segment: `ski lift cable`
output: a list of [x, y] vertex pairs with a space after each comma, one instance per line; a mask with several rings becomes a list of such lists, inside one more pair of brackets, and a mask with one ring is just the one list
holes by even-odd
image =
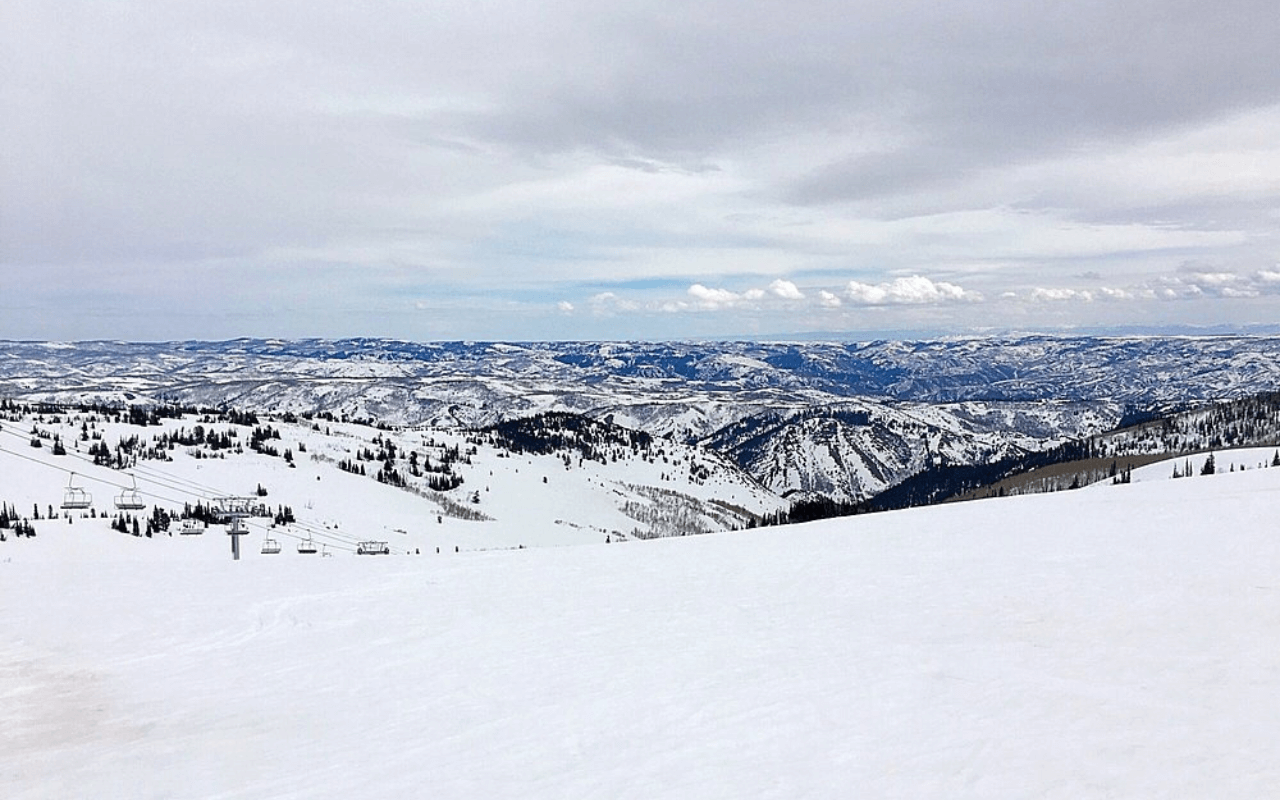
[[[226, 493], [209, 486], [154, 469], [141, 461], [137, 461], [130, 471], [141, 473], [151, 482], [164, 485], [173, 490], [201, 495], [201, 499], [207, 500], [220, 496], [226, 496]], [[94, 463], [87, 455], [76, 451], [68, 451], [64, 457], [75, 459], [87, 465], [101, 468], [103, 465]], [[133, 487], [95, 476], [86, 476], [91, 480], [120, 489], [129, 489]], [[27, 435], [1, 427], [0, 432], [25, 441]], [[51, 464], [54, 468], [65, 469], [59, 466]]]
[[[132, 487], [123, 486], [98, 478], [86, 475], [82, 472], [59, 465], [50, 463], [19, 452], [11, 451], [6, 451], [11, 455], [18, 458], [50, 469], [62, 472], [71, 476], [80, 476], [96, 482], [127, 489]], [[148, 491], [147, 496], [159, 500], [176, 504], [186, 504], [189, 500], [179, 499]]]
[[[170, 483], [169, 488], [183, 492], [190, 492], [210, 501], [215, 498], [229, 496], [228, 492], [217, 487], [175, 476], [147, 465], [139, 464], [134, 471], [142, 473], [146, 479], [156, 483]], [[314, 531], [322, 536], [329, 536], [333, 538], [345, 538], [334, 535], [315, 525]], [[295, 523], [302, 527], [305, 523]], [[357, 541], [353, 537], [351, 541]]]
[[[303, 521], [296, 521], [289, 524], [317, 538], [328, 539], [332, 541], [354, 544], [362, 540], [357, 536], [345, 534], [316, 524]], [[175, 480], [196, 488], [212, 497], [226, 496], [226, 493], [208, 485], [189, 480], [175, 477]], [[153, 474], [163, 474], [158, 470], [149, 466], [144, 467], [140, 466], [140, 471]], [[305, 538], [291, 532], [285, 531], [284, 535], [300, 540]]]
[[[136, 474], [141, 472], [148, 483], [185, 494], [195, 494], [198, 500], [207, 500], [211, 502], [217, 497], [228, 496], [226, 492], [214, 487], [167, 473], [142, 462], [136, 462], [130, 470], [131, 484], [127, 485], [74, 470], [14, 451], [13, 455], [36, 464], [71, 474], [79, 474], [95, 482], [123, 490], [136, 490]], [[320, 539], [331, 541], [338, 549], [346, 549], [342, 545], [355, 545], [361, 538], [311, 523], [295, 521], [292, 525], [308, 534], [306, 538], [286, 530], [282, 534], [299, 541]], [[167, 503], [184, 504], [191, 502], [189, 498], [176, 498], [148, 490], [148, 496]], [[79, 461], [98, 470], [112, 468], [93, 463], [87, 456], [78, 452], [68, 452], [65, 456]], [[0, 432], [24, 441], [26, 435], [0, 426]]]
[[[141, 473], [149, 480], [154, 483], [165, 485], [169, 488], [177, 491], [194, 493], [202, 496], [202, 500], [217, 496], [216, 490], [206, 495], [204, 491], [192, 492], [192, 488], [203, 490], [210, 489], [195, 482], [167, 473], [152, 468], [141, 460], [135, 462], [129, 471], [135, 473]], [[97, 467], [105, 466], [94, 463], [87, 455], [77, 452], [68, 452], [67, 456]], [[97, 480], [108, 485], [119, 486], [111, 481], [99, 478]], [[106, 468], [115, 471], [111, 466]]]
[[[142, 472], [148, 482], [170, 490], [197, 495], [198, 499], [210, 501], [217, 497], [230, 496], [225, 492], [211, 486], [170, 474], [139, 462], [132, 467], [132, 472]], [[312, 523], [295, 522], [291, 523], [310, 535], [305, 537], [289, 531], [281, 531], [282, 534], [299, 541], [318, 538], [330, 540], [336, 549], [354, 552], [351, 546], [361, 541], [360, 537], [343, 533]], [[132, 489], [136, 486], [119, 483], [35, 458], [15, 450], [9, 450], [10, 454], [27, 461], [72, 475], [80, 475], [95, 482], [123, 490]], [[57, 458], [72, 458], [97, 469], [112, 469], [94, 463], [84, 454], [77, 452], [70, 452]], [[170, 497], [148, 490], [148, 496], [173, 504], [187, 504], [191, 500]], [[25, 441], [28, 436], [0, 425], [0, 433]]]
[[[285, 529], [277, 529], [277, 533], [297, 541], [316, 540], [332, 545], [336, 549], [354, 553], [354, 545], [360, 541], [359, 537], [338, 532], [310, 523], [293, 523], [307, 536]], [[11, 455], [30, 462], [74, 476], [82, 473], [17, 452], [9, 451]], [[149, 491], [148, 496], [160, 501], [177, 505], [185, 505], [190, 502], [189, 498], [176, 498]], [[249, 518], [246, 522], [246, 527], [259, 529], [264, 532], [271, 531], [265, 524], [254, 518]], [[214, 492], [213, 496], [227, 496]]]
[[[358, 537], [343, 534], [321, 526], [303, 521], [296, 521], [290, 524], [316, 537], [334, 541], [354, 544], [359, 541]], [[174, 477], [174, 480], [196, 489], [209, 498], [227, 496], [226, 492], [211, 486], [194, 481]], [[154, 475], [165, 475], [161, 471], [148, 466], [140, 471]], [[304, 538], [290, 532], [284, 534], [296, 539]]]
[[[111, 487], [121, 489], [133, 489], [132, 485], [117, 482], [89, 474], [80, 470], [72, 470], [59, 464], [54, 464], [29, 457], [15, 450], [9, 452], [13, 455], [56, 469], [81, 475], [87, 479]], [[76, 452], [69, 451], [64, 455], [54, 456], [59, 459], [67, 458], [79, 461], [88, 467], [102, 468], [102, 465], [96, 464], [83, 454]], [[26, 438], [21, 434], [4, 429], [0, 432], [20, 438]]]
[[[8, 450], [9, 454], [21, 459], [69, 474], [79, 475], [89, 481], [125, 491], [136, 490], [136, 476], [131, 476], [134, 480], [128, 484], [118, 482], [89, 473], [83, 469], [72, 469], [66, 466], [39, 459], [15, 450]], [[188, 494], [192, 493], [189, 489], [169, 484], [161, 479], [147, 477], [148, 482], [172, 490]], [[148, 489], [147, 496], [170, 503], [187, 503], [190, 499], [176, 499]], [[85, 466], [99, 470], [109, 468], [94, 464], [84, 457], [69, 453], [65, 456], [57, 456], [58, 460], [68, 457], [80, 460]], [[198, 498], [209, 501], [213, 495]]]
[[[171, 474], [151, 467], [143, 462], [138, 462], [129, 471], [135, 482], [137, 474], [141, 474], [148, 483], [185, 494], [195, 494], [198, 499], [210, 501], [214, 498], [228, 495], [225, 491]], [[89, 474], [79, 470], [71, 470], [61, 465], [50, 463], [29, 457], [15, 451], [13, 454], [43, 465], [66, 472], [73, 472], [95, 482], [123, 490], [136, 489], [136, 483], [126, 484]], [[68, 452], [64, 457], [78, 460], [87, 466], [99, 469], [115, 469], [94, 463], [85, 455], [77, 452]], [[186, 503], [188, 499], [177, 500], [148, 490], [147, 494], [167, 502]], [[3, 430], [2, 433], [8, 433], [18, 438], [25, 438], [20, 433]]]
[[[291, 524], [316, 537], [330, 540], [337, 544], [353, 544], [359, 541], [357, 537], [344, 535], [311, 523], [301, 522], [295, 522]], [[194, 488], [207, 499], [228, 496], [228, 493], [208, 485], [184, 479], [175, 478], [175, 480]], [[300, 540], [304, 537], [284, 530], [284, 535]], [[149, 467], [146, 472], [153, 474], [166, 474]], [[255, 518], [249, 518], [251, 526], [255, 526], [259, 524]], [[179, 486], [179, 491], [184, 490]]]
[[153, 483], [165, 486], [173, 490], [195, 495], [204, 499], [210, 499], [220, 496], [226, 496], [226, 492], [219, 492], [216, 488], [149, 467], [140, 462], [130, 469], [135, 473], [142, 475], [145, 479]]
[[[147, 482], [180, 492], [191, 493], [191, 489], [178, 485], [181, 481], [174, 476], [163, 475], [163, 473], [149, 474], [154, 471], [144, 468], [140, 464], [136, 464], [127, 472], [135, 482], [138, 473], [142, 473], [144, 478]], [[47, 466], [65, 471], [74, 471], [97, 483], [124, 490], [131, 490], [136, 488], [136, 484], [126, 484], [91, 474], [85, 469], [69, 470], [64, 466], [41, 461]], [[114, 468], [96, 464], [82, 454], [69, 452], [64, 456], [58, 456], [59, 459], [68, 458], [80, 461], [84, 466], [99, 471], [105, 469], [117, 472]], [[149, 489], [148, 494], [158, 496]]]
[[[300, 522], [289, 523], [317, 538], [328, 539], [337, 545], [346, 544], [353, 544], [359, 541], [357, 537], [341, 534], [312, 523]], [[228, 496], [228, 493], [207, 485], [185, 480], [182, 482], [198, 488], [202, 494], [206, 495], [205, 499]], [[252, 527], [267, 527], [255, 518], [250, 518], [245, 522]], [[305, 538], [297, 534], [286, 530], [276, 529], [284, 535], [300, 540]]]
[[[8, 454], [17, 458], [72, 476], [78, 475], [92, 481], [124, 490], [133, 489], [136, 485], [136, 481], [130, 484], [119, 483], [95, 476], [85, 474], [84, 472], [46, 461], [15, 450], [7, 450]], [[174, 498], [156, 492], [148, 491], [148, 496], [168, 503], [179, 504], [186, 504], [190, 502], [190, 498]], [[226, 496], [225, 493], [218, 493], [210, 488], [210, 497], [202, 497], [198, 499], [207, 499], [218, 496]], [[160, 483], [153, 479], [152, 483]]]

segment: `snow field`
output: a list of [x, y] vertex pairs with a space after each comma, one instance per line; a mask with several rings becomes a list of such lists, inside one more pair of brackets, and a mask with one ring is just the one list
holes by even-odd
[[564, 798], [1030, 797], [1257, 798], [1280, 786], [1273, 721], [1280, 717], [1280, 541], [1271, 527], [1280, 493], [1280, 469], [965, 503], [746, 532], [616, 545], [460, 554], [450, 559], [63, 560], [0, 550], [0, 781], [8, 798], [91, 796], [239, 798]]
[[[1229, 450], [1219, 450], [1213, 452], [1216, 473], [1228, 473], [1232, 470], [1250, 470], [1271, 468], [1271, 463], [1279, 449], [1275, 447], [1258, 447]], [[1207, 460], [1208, 452], [1195, 455], [1155, 463], [1133, 470], [1131, 478], [1133, 482], [1159, 481], [1172, 478], [1175, 465], [1181, 474], [1186, 471], [1186, 464], [1191, 463], [1192, 475], [1182, 477], [1212, 477], [1199, 475]]]

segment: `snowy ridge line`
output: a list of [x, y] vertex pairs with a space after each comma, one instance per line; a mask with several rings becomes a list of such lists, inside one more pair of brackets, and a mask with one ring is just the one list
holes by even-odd
[[[1192, 393], [1201, 398], [1239, 395], [1264, 388], [1280, 374], [1280, 337], [1241, 335], [1187, 336], [1056, 336], [1030, 335], [914, 341], [834, 342], [665, 342], [415, 343], [375, 339], [153, 343], [93, 342], [52, 345], [36, 342], [4, 342], [9, 360], [0, 363], [0, 380], [15, 384], [24, 398], [40, 392], [42, 383], [56, 378], [58, 391], [67, 391], [66, 374], [75, 374], [82, 385], [77, 393], [117, 399], [130, 393], [173, 399], [212, 379], [224, 387], [210, 395], [224, 401], [263, 389], [274, 392], [292, 382], [382, 382], [381, 399], [407, 397], [421, 389], [483, 391], [515, 385], [560, 389], [602, 382], [605, 395], [623, 388], [623, 379], [651, 394], [665, 381], [684, 388], [812, 390], [846, 397], [863, 396], [932, 401], [1108, 397], [1124, 401], [1167, 400], [1170, 392]], [[228, 375], [239, 388], [229, 395]]]

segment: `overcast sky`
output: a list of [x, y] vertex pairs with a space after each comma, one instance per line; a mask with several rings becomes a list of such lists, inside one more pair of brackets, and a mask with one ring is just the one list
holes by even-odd
[[5, 0], [0, 36], [0, 339], [148, 339], [375, 335], [417, 339], [651, 339], [857, 332], [941, 334], [1009, 330], [1280, 323], [1280, 16], [1270, 0], [926, 3], [907, 0], [650, 2], [646, 0], [360, 2], [170, 2]]

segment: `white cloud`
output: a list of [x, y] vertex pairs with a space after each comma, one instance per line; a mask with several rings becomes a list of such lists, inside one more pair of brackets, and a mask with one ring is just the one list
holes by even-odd
[[846, 289], [846, 293], [850, 299], [856, 303], [867, 305], [878, 305], [886, 302], [888, 295], [887, 283], [875, 286], [854, 281], [850, 281]]
[[1093, 293], [1087, 290], [1079, 290], [1068, 288], [1049, 288], [1037, 287], [1031, 291], [1030, 296], [1031, 300], [1039, 302], [1060, 302], [1071, 301], [1092, 302], [1094, 298]]
[[1069, 302], [1167, 300], [1237, 299], [1253, 299], [1268, 295], [1280, 295], [1280, 270], [1258, 270], [1248, 275], [1227, 270], [1186, 267], [1174, 274], [1154, 276], [1140, 283], [1124, 287], [1036, 287], [1024, 293], [1006, 292], [1000, 296], [1013, 300], [1021, 298], [1035, 302]]
[[980, 293], [966, 290], [956, 284], [940, 281], [936, 282], [926, 277], [917, 275], [875, 285], [851, 281], [847, 284], [845, 295], [853, 302], [866, 305], [903, 304], [934, 304], [950, 302], [973, 302], [982, 300]]
[[1135, 293], [1128, 290], [1108, 287], [1101, 287], [1098, 291], [1102, 299], [1111, 300], [1122, 301], [1135, 299]]
[[1221, 296], [1228, 298], [1251, 298], [1258, 297], [1261, 293], [1256, 289], [1251, 287], [1239, 288], [1232, 286], [1226, 286], [1221, 289]]
[[1158, 278], [1156, 282], [1157, 290], [1161, 295], [1169, 299], [1197, 299], [1206, 297], [1217, 298], [1238, 299], [1258, 297], [1268, 285], [1255, 276], [1245, 276], [1229, 271], [1186, 268], [1174, 275]]
[[757, 308], [769, 305], [769, 301], [785, 300], [794, 301], [805, 299], [805, 295], [793, 282], [777, 278], [765, 289], [754, 287], [741, 292], [736, 292], [726, 289], [709, 287], [698, 282], [688, 287], [687, 294], [691, 301], [667, 301], [660, 304], [661, 309], [668, 312], [693, 310], [702, 311], [716, 311], [735, 308]]
[[[1280, 267], [1238, 273], [1226, 268], [1189, 265], [1171, 273], [1136, 277], [1132, 283], [1103, 285], [1105, 274], [1098, 270], [1076, 272], [1077, 285], [1045, 285], [1001, 290], [990, 295], [1000, 302], [982, 307], [987, 298], [982, 292], [949, 282], [914, 274], [875, 284], [849, 280], [843, 291], [815, 286], [803, 286], [785, 278], [772, 279], [763, 287], [732, 289], [701, 283], [690, 284], [680, 296], [648, 291], [627, 299], [610, 290], [598, 293], [577, 304], [563, 299], [556, 307], [563, 314], [575, 313], [582, 307], [598, 320], [621, 316], [642, 317], [650, 315], [712, 313], [730, 319], [794, 320], [797, 315], [829, 320], [836, 314], [857, 306], [877, 308], [888, 318], [912, 320], [920, 314], [959, 313], [984, 323], [1017, 306], [1034, 307], [1063, 319], [1076, 314], [1100, 319], [1123, 312], [1121, 306], [1142, 302], [1245, 299], [1280, 295]], [[725, 324], [742, 325], [741, 320]]]
[[728, 290], [708, 287], [698, 283], [690, 286], [686, 293], [694, 300], [695, 307], [704, 310], [718, 310], [722, 308], [731, 307], [737, 304], [743, 299], [741, 295]]
[[769, 286], [769, 291], [776, 296], [788, 300], [802, 300], [805, 296], [798, 288], [795, 283], [787, 280], [777, 279], [772, 282]]
[[598, 316], [609, 316], [618, 312], [629, 312], [639, 310], [641, 306], [634, 301], [621, 298], [615, 292], [605, 291], [592, 296], [588, 300], [592, 313]]

